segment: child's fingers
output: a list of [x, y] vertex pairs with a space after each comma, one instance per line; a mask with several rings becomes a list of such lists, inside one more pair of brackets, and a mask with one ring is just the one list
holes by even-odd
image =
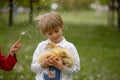
[[53, 60], [54, 63], [56, 63], [61, 60], [61, 58], [55, 57]]
[[51, 57], [51, 55], [46, 56], [47, 59], [50, 59]]
[[15, 45], [16, 45], [20, 46], [21, 44], [19, 40], [18, 39], [15, 43]]
[[68, 64], [63, 65], [66, 67], [67, 67], [70, 65]]
[[55, 60], [60, 61], [61, 59], [61, 57], [56, 57]]
[[16, 41], [13, 45], [12, 47], [16, 47], [19, 43], [19, 41]]
[[17, 40], [14, 45], [15, 48], [16, 46], [16, 48], [21, 46], [21, 44], [19, 40]]

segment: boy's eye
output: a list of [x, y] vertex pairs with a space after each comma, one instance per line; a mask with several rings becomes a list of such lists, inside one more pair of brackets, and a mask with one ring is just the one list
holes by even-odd
[[52, 33], [48, 33], [48, 35], [52, 35]]
[[55, 33], [58, 33], [60, 31], [55, 31]]

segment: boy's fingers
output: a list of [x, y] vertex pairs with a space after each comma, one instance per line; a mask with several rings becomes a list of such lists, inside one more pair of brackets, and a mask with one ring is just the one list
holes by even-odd
[[69, 64], [66, 64], [65, 67], [69, 66]]

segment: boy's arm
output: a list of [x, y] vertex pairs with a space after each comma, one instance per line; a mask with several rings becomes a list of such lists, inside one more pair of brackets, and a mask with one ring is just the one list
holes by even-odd
[[64, 69], [62, 71], [66, 73], [71, 74], [74, 72], [78, 72], [80, 69], [80, 59], [76, 48], [73, 46], [71, 50], [70, 48], [71, 53], [73, 53], [74, 61], [74, 63], [72, 67], [64, 67]]
[[31, 70], [36, 73], [43, 71], [44, 69], [38, 61], [38, 57], [40, 52], [41, 46], [38, 45], [33, 55], [33, 59], [31, 65]]
[[31, 64], [31, 70], [36, 73], [43, 71], [44, 69], [38, 62], [37, 60], [33, 60]]

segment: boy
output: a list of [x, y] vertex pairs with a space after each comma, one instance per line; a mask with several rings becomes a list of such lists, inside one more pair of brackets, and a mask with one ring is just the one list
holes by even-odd
[[[78, 72], [80, 69], [80, 59], [77, 51], [74, 45], [66, 40], [62, 35], [63, 27], [64, 29], [62, 18], [59, 16], [60, 15], [54, 12], [51, 12], [49, 13], [44, 14], [39, 18], [39, 22], [40, 30], [45, 37], [47, 38], [47, 40], [40, 42], [37, 47], [33, 55], [33, 61], [32, 59], [31, 67], [32, 71], [36, 73], [36, 75], [35, 79], [38, 80], [72, 80], [72, 73], [74, 72]], [[74, 58], [74, 63], [72, 67], [68, 67], [65, 65], [63, 63], [61, 59], [62, 58], [57, 59], [57, 60], [50, 56], [46, 57], [39, 65], [38, 60], [38, 55], [39, 57], [40, 53], [42, 53], [47, 51], [46, 47], [49, 42], [53, 41], [57, 46], [64, 48], [68, 50], [73, 54]], [[50, 73], [49, 71], [50, 69], [51, 71]], [[49, 70], [48, 69], [49, 67]]]

